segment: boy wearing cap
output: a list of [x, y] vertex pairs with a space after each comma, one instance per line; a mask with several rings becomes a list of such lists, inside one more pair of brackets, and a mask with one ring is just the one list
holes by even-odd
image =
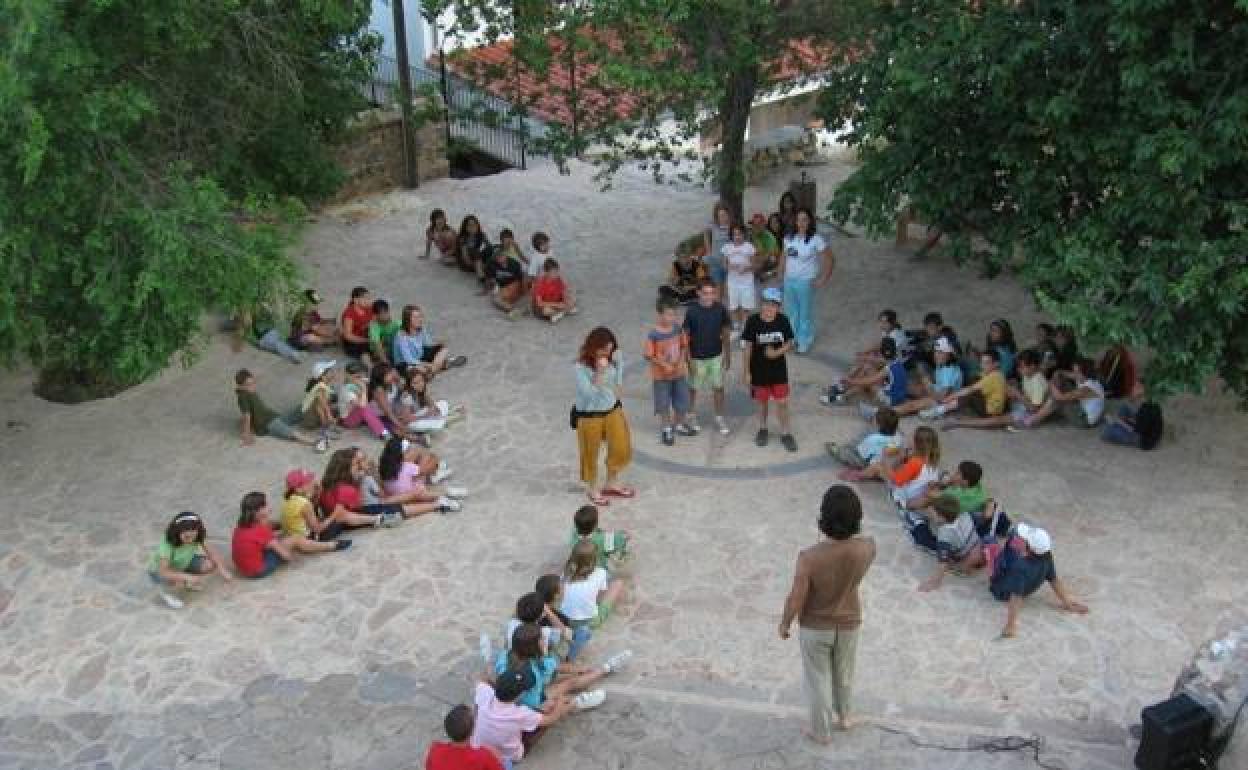
[[320, 315], [318, 307], [322, 300], [316, 289], [308, 288], [303, 295], [303, 305], [295, 314], [292, 320], [291, 333], [288, 342], [295, 349], [313, 351], [336, 344], [338, 340], [337, 326], [332, 319], [325, 319]]
[[472, 734], [471, 745], [494, 750], [502, 759], [506, 767], [523, 759], [526, 751], [534, 745], [545, 729], [559, 721], [576, 708], [571, 698], [548, 700], [545, 711], [538, 711], [516, 703], [517, 698], [535, 685], [535, 677], [529, 664], [509, 668], [497, 677], [493, 686], [483, 680], [475, 685], [474, 702], [476, 709], [476, 719]]
[[789, 390], [786, 355], [794, 346], [794, 330], [787, 316], [779, 311], [784, 297], [779, 289], [769, 288], [762, 291], [762, 305], [760, 311], [748, 317], [740, 338], [745, 343], [743, 381], [751, 390], [752, 397], [759, 405], [759, 429], [755, 439], [756, 446], [766, 446], [769, 436], [767, 425], [769, 402], [775, 401], [782, 433], [781, 444], [790, 452], [797, 452], [797, 444], [791, 432], [788, 398]]
[[1051, 550], [1051, 538], [1044, 529], [1019, 522], [1016, 528], [1016, 536], [1004, 545], [992, 544], [984, 547], [990, 576], [989, 588], [994, 598], [1007, 603], [1007, 619], [1001, 634], [1001, 638], [1011, 638], [1017, 635], [1018, 614], [1024, 598], [1031, 595], [1045, 582], [1049, 584], [1058, 598], [1063, 609], [1076, 614], [1087, 614], [1087, 606], [1077, 601], [1070, 595], [1057, 575]]

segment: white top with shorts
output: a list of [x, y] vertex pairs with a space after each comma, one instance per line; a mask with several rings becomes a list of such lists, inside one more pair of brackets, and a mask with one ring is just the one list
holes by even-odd
[[[727, 305], [729, 310], [745, 309], [752, 310], [756, 308], [755, 287], [755, 277], [751, 269], [756, 251], [752, 243], [746, 242], [739, 246], [734, 243], [725, 244], [721, 252], [727, 269], [726, 283], [728, 298]], [[735, 271], [743, 268], [747, 271], [743, 273]]]

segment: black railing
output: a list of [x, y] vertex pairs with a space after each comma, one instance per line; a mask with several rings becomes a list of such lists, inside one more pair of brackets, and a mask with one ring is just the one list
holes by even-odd
[[[413, 88], [432, 86], [441, 96], [447, 108], [444, 118], [449, 140], [465, 142], [478, 150], [516, 168], [525, 169], [527, 164], [527, 139], [530, 133], [524, 119], [512, 113], [510, 103], [449, 72], [444, 80], [439, 73], [423, 67], [410, 67]], [[373, 78], [365, 87], [365, 95], [375, 105], [394, 105], [397, 101], [398, 65], [391, 57], [379, 56]]]

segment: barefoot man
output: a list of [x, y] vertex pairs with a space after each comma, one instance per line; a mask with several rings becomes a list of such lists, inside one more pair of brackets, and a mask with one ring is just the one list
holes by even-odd
[[802, 731], [812, 740], [823, 745], [831, 743], [833, 726], [845, 731], [851, 727], [852, 683], [858, 632], [862, 618], [858, 586], [877, 553], [873, 538], [859, 535], [862, 517], [861, 503], [852, 488], [835, 484], [824, 494], [818, 525], [825, 539], [799, 553], [792, 587], [785, 603], [779, 629], [780, 639], [789, 639], [792, 622], [797, 619], [807, 694], [810, 700], [811, 723]]

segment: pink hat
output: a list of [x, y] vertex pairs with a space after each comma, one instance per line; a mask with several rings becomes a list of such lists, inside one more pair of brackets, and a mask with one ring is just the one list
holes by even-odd
[[316, 475], [310, 471], [303, 469], [297, 469], [289, 472], [285, 478], [287, 490], [295, 490], [301, 488], [312, 481], [316, 480]]

